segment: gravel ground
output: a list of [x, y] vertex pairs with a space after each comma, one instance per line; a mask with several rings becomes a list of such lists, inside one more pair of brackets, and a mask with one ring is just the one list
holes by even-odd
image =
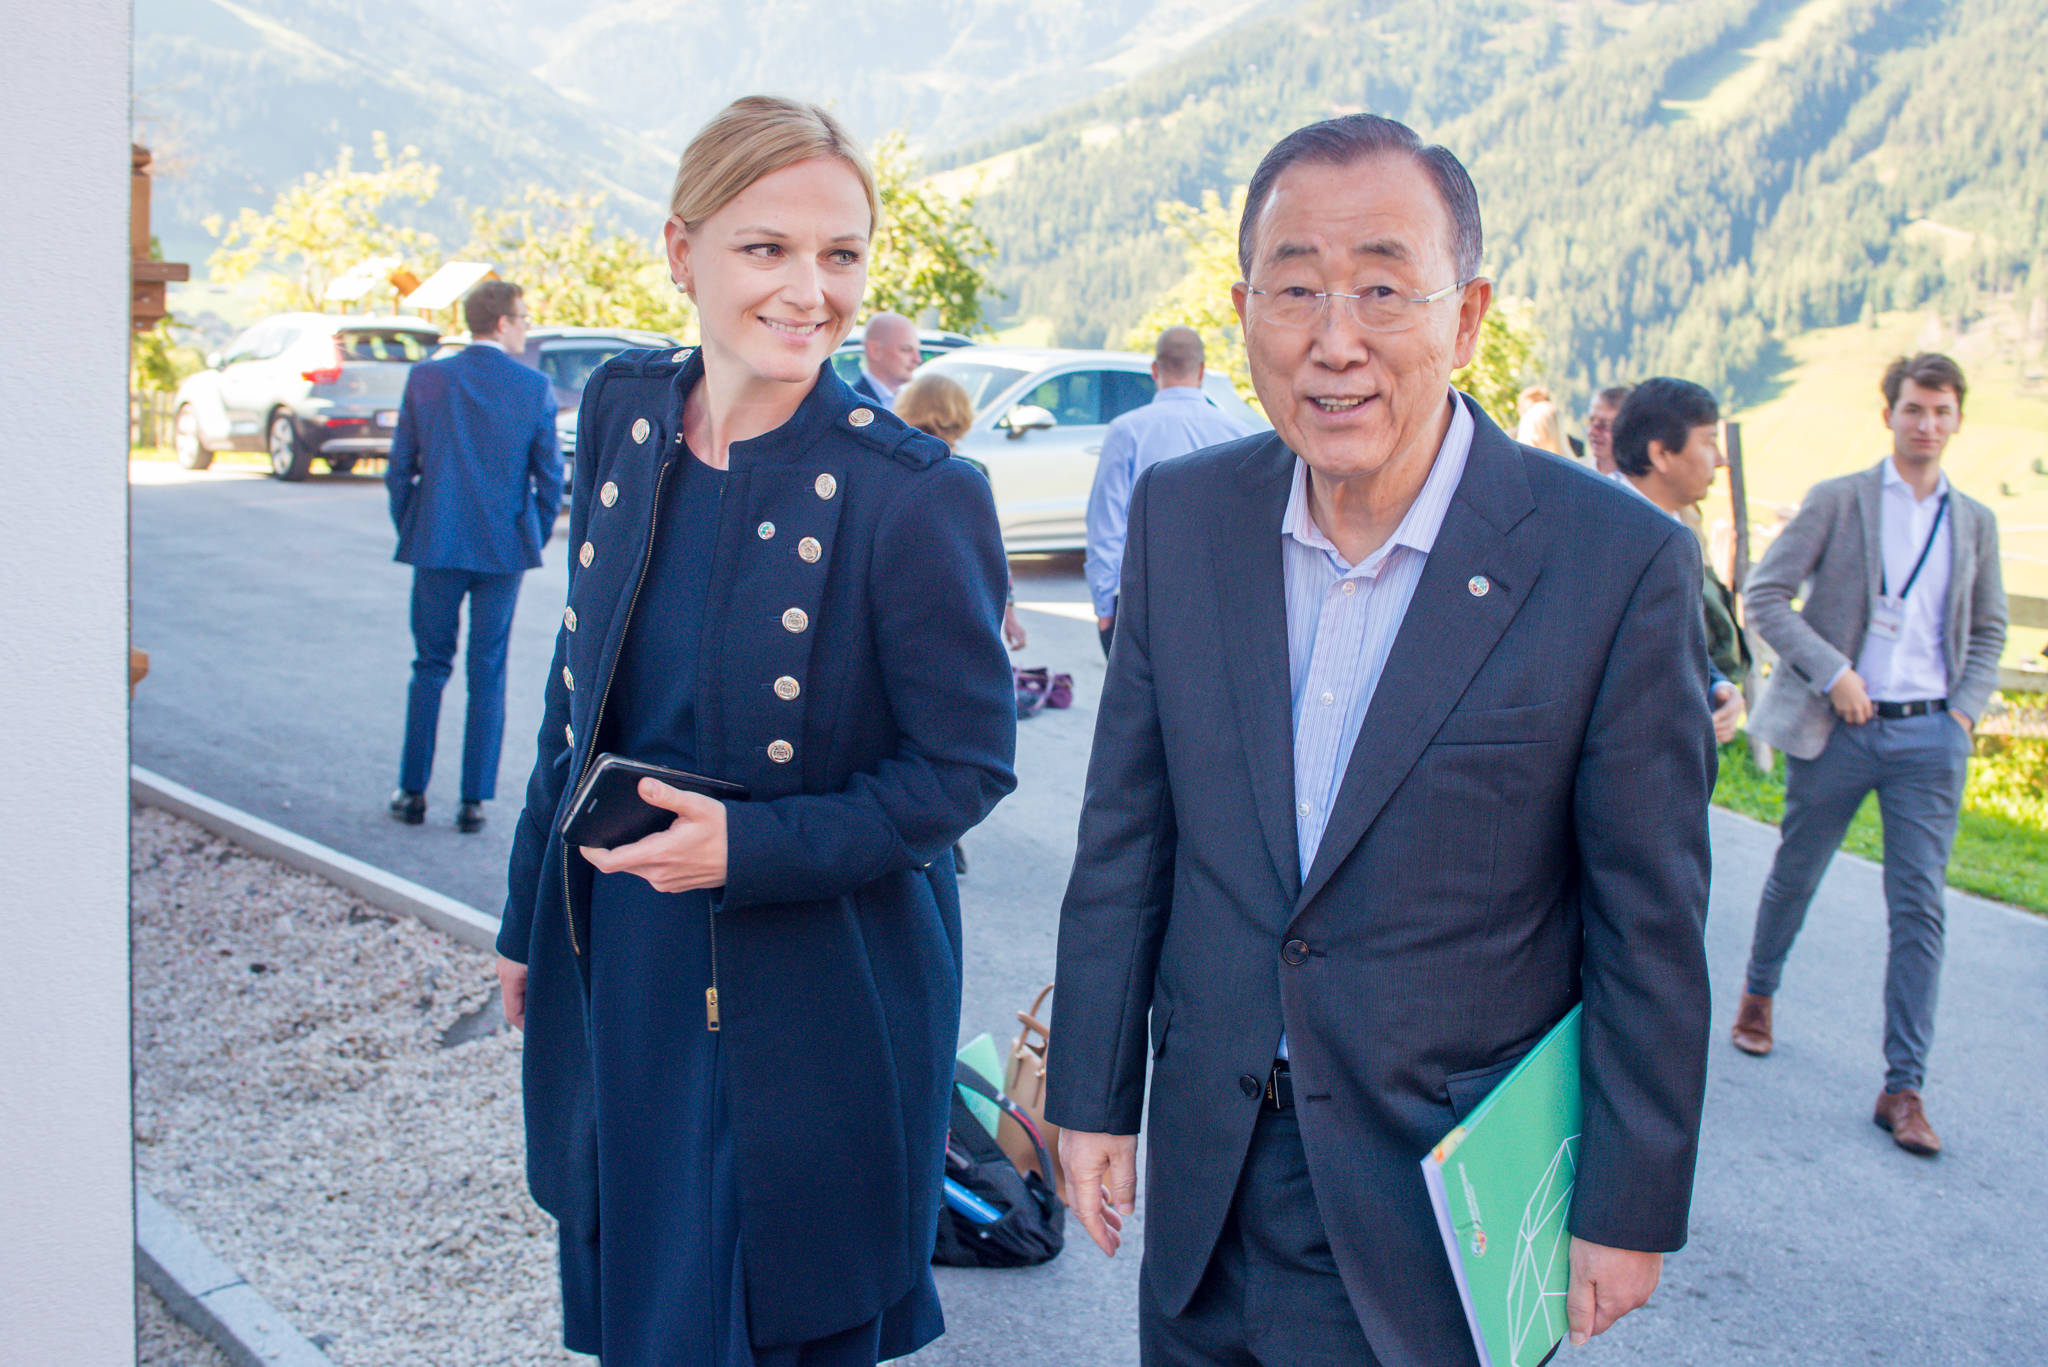
[[173, 1316], [161, 1299], [149, 1287], [137, 1284], [137, 1367], [230, 1367], [228, 1359], [207, 1339]]
[[137, 808], [133, 822], [133, 891], [137, 1161], [140, 1179], [340, 1367], [482, 1367], [491, 1364], [589, 1363], [561, 1348], [552, 1223], [524, 1192], [518, 1043], [497, 1018], [490, 957], [405, 920], [395, 920], [319, 879], [258, 858], [160, 810]]

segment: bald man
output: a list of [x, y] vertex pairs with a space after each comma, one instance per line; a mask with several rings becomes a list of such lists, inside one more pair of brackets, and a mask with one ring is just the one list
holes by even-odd
[[883, 311], [873, 315], [866, 324], [863, 341], [863, 359], [859, 375], [852, 386], [855, 391], [885, 407], [893, 408], [897, 393], [907, 384], [922, 358], [917, 328], [910, 319], [898, 313]]
[[1173, 326], [1158, 336], [1151, 372], [1157, 389], [1150, 404], [1117, 417], [1107, 428], [1087, 510], [1086, 572], [1105, 656], [1112, 642], [1130, 495], [1140, 473], [1162, 460], [1247, 435], [1249, 430], [1204, 398], [1201, 387], [1206, 369], [1202, 337], [1191, 327]]

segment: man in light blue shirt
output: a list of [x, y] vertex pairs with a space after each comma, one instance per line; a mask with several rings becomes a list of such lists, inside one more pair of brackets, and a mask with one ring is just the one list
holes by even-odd
[[1205, 364], [1204, 346], [1197, 331], [1178, 325], [1159, 334], [1151, 372], [1157, 389], [1151, 403], [1116, 418], [1107, 429], [1087, 511], [1086, 571], [1105, 656], [1112, 641], [1131, 490], [1141, 472], [1160, 461], [1247, 435], [1249, 430], [1208, 401], [1202, 392]]

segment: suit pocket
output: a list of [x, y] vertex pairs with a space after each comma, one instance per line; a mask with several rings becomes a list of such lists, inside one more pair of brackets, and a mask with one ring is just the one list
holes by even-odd
[[1504, 708], [1454, 710], [1444, 721], [1432, 738], [1432, 745], [1501, 745], [1546, 743], [1556, 740], [1559, 720], [1563, 709], [1558, 701]]
[[1458, 1121], [1462, 1122], [1508, 1074], [1521, 1060], [1521, 1054], [1504, 1061], [1481, 1068], [1446, 1075], [1444, 1084], [1451, 1106]]

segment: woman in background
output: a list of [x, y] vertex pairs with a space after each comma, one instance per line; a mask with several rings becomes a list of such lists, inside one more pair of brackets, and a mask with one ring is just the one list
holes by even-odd
[[[971, 399], [963, 387], [944, 375], [927, 375], [912, 379], [897, 396], [894, 410], [903, 423], [942, 440], [953, 454], [988, 479], [988, 471], [980, 461], [958, 454], [957, 445], [971, 427], [974, 415]], [[1002, 629], [1004, 638], [1012, 652], [1025, 648], [1028, 639], [1015, 610], [1013, 591], [1006, 598]]]
[[[565, 1345], [616, 1367], [865, 1367], [915, 1351], [944, 1328], [929, 1265], [935, 1239], [960, 1005], [961, 927], [950, 847], [1014, 785], [1014, 695], [997, 629], [1005, 567], [989, 486], [934, 441], [848, 390], [827, 363], [859, 311], [879, 205], [867, 161], [830, 113], [797, 101], [749, 96], [716, 115], [683, 152], [665, 232], [671, 276], [696, 305], [703, 345], [694, 351], [626, 351], [595, 372], [581, 402], [569, 589], [498, 944], [505, 1013], [523, 1027], [528, 1176], [536, 1201], [558, 1220]], [[618, 848], [567, 847], [559, 823], [580, 778], [603, 752], [743, 784], [750, 799], [724, 802], [644, 778], [639, 798], [674, 815], [667, 829]]]
[[1532, 386], [1523, 390], [1519, 396], [1519, 421], [1516, 433], [1516, 441], [1572, 459], [1574, 455], [1566, 442], [1560, 409], [1552, 400], [1548, 389], [1542, 386]]

